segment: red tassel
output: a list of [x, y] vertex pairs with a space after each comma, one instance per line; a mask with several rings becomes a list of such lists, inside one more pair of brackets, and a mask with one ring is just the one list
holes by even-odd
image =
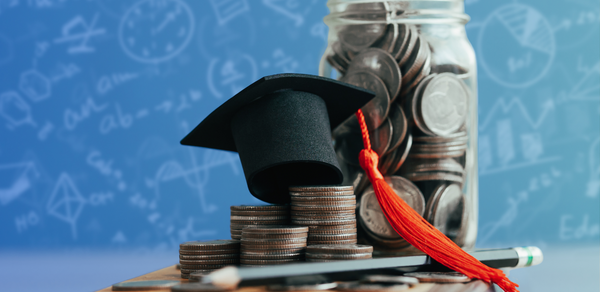
[[371, 149], [368, 131], [362, 111], [359, 109], [356, 115], [359, 121], [365, 149], [361, 151], [359, 159], [361, 166], [365, 171], [372, 185], [381, 208], [387, 219], [396, 232], [411, 244], [445, 266], [469, 277], [495, 283], [506, 292], [517, 292], [518, 285], [510, 281], [501, 270], [488, 267], [467, 253], [422, 217], [397, 195], [393, 189], [386, 183], [383, 176], [377, 168], [379, 159], [377, 153]]

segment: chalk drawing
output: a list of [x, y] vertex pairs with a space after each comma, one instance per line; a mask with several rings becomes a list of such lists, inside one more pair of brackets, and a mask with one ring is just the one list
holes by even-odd
[[314, 0], [310, 2], [305, 0], [300, 1], [296, 0], [262, 0], [262, 2], [265, 6], [269, 8], [288, 19], [292, 21], [296, 27], [302, 26], [305, 20], [305, 16], [310, 10], [315, 3]]
[[[516, 88], [529, 86], [537, 82], [545, 76], [553, 62], [556, 52], [556, 47], [554, 35], [552, 28], [545, 17], [538, 11], [530, 6], [516, 3], [512, 3], [500, 7], [490, 14], [481, 26], [477, 45], [480, 63], [488, 75], [496, 82], [504, 86]], [[498, 50], [499, 45], [504, 49]]]
[[258, 69], [255, 61], [249, 54], [241, 54], [241, 55], [221, 61], [221, 59], [214, 59], [209, 63], [207, 75], [207, 84], [212, 94], [218, 99], [225, 97], [228, 98], [236, 94], [244, 88], [258, 79]]
[[89, 96], [84, 103], [80, 107], [80, 109], [76, 110], [70, 109], [68, 108], [64, 111], [63, 118], [64, 125], [67, 130], [71, 130], [75, 129], [77, 125], [90, 117], [94, 113], [98, 113], [104, 111], [108, 106], [108, 104], [97, 105], [94, 100]]
[[103, 157], [100, 151], [94, 150], [88, 154], [86, 159], [86, 163], [98, 171], [103, 175], [109, 178], [117, 184], [117, 188], [121, 191], [126, 191], [127, 185], [123, 177], [123, 171], [114, 167], [113, 165], [114, 161], [111, 159], [107, 159]]
[[[508, 206], [504, 208], [506, 211], [496, 220], [482, 226], [479, 230], [480, 235], [478, 239], [478, 244], [486, 244], [492, 236], [501, 228], [510, 228], [515, 222], [522, 223], [521, 221], [515, 221], [519, 216], [520, 207], [530, 199], [532, 194], [536, 195], [543, 194], [552, 186], [555, 180], [562, 176], [561, 172], [553, 168], [550, 169], [550, 170], [539, 175], [531, 178], [528, 187], [515, 193], [516, 195], [507, 194], [507, 202]], [[528, 214], [526, 215], [531, 215], [532, 213], [530, 209]], [[536, 200], [541, 200], [538, 198], [533, 198]]]
[[590, 176], [587, 185], [586, 192], [586, 196], [590, 198], [597, 198], [600, 193], [600, 137], [597, 137], [591, 144], [588, 155], [589, 167]]
[[117, 231], [113, 237], [112, 236], [111, 242], [116, 244], [120, 244], [127, 243], [127, 239], [123, 232], [119, 230], [120, 231]]
[[14, 129], [22, 125], [27, 124], [35, 128], [37, 125], [35, 121], [33, 120], [30, 106], [25, 101], [17, 92], [13, 91], [8, 91], [0, 94], [0, 115], [8, 122], [7, 127], [10, 129]]
[[47, 121], [45, 123], [38, 132], [38, 139], [41, 141], [45, 141], [53, 130], [55, 129], [55, 127], [51, 122]]
[[61, 36], [55, 39], [54, 38], [54, 43], [60, 44], [61, 43], [71, 43], [67, 51], [69, 54], [90, 53], [95, 52], [95, 47], [90, 46], [89, 42], [92, 37], [105, 34], [106, 30], [103, 28], [96, 28], [96, 24], [98, 20], [98, 14], [95, 14], [89, 23], [80, 15], [78, 15], [73, 18], [62, 27]]
[[99, 126], [99, 130], [101, 134], [107, 134], [114, 129], [121, 128], [126, 129], [130, 127], [133, 123], [133, 118], [131, 114], [123, 112], [118, 102], [115, 106], [116, 115], [109, 114], [103, 117], [101, 121]]
[[0, 167], [0, 204], [3, 206], [7, 205], [22, 195], [33, 187], [33, 181], [38, 178], [39, 178], [40, 174], [33, 161], [24, 161], [24, 162], [1, 164]]
[[322, 22], [318, 22], [311, 26], [310, 33], [311, 35], [320, 39], [324, 42], [326, 42], [328, 37], [328, 27]]
[[15, 218], [15, 223], [18, 234], [28, 230], [31, 227], [39, 224], [40, 220], [40, 218], [38, 214], [34, 211], [30, 211], [26, 214], [24, 214]]
[[191, 39], [195, 26], [194, 16], [188, 5], [184, 2], [180, 0], [164, 0], [160, 1], [152, 0], [142, 0], [133, 5], [127, 12], [122, 19], [119, 26], [119, 42], [121, 47], [128, 57], [136, 61], [144, 63], [158, 63], [166, 61], [174, 57], [183, 51]]
[[[543, 140], [538, 130], [555, 110], [553, 99], [548, 99], [542, 104], [539, 116], [534, 119], [519, 98], [514, 97], [507, 101], [503, 98], [498, 98], [490, 110], [481, 121], [479, 128], [480, 136], [479, 142], [480, 176], [517, 169], [560, 160], [559, 156], [543, 157], [544, 151]], [[520, 133], [515, 133], [514, 122], [521, 126], [517, 128]], [[492, 158], [494, 145], [497, 159]], [[521, 152], [517, 152], [520, 147]], [[493, 166], [495, 161], [497, 165]], [[494, 129], [491, 125], [495, 125]]]
[[105, 94], [114, 89], [115, 87], [127, 82], [135, 79], [139, 77], [139, 73], [112, 73], [114, 74], [105, 75], [99, 78], [96, 84], [96, 91], [101, 95]]
[[35, 70], [28, 70], [24, 72], [20, 75], [19, 88], [31, 101], [38, 102], [47, 98], [50, 97], [52, 88], [51, 81], [44, 75], [38, 71], [34, 69]]
[[[590, 218], [589, 214], [584, 214], [582, 218], [578, 215], [574, 216], [570, 214], [560, 216], [559, 234], [559, 238], [564, 241], [575, 240], [579, 240], [587, 238], [597, 238], [600, 234], [600, 224], [596, 223], [590, 223]], [[580, 218], [581, 222], [579, 225], [573, 226], [571, 222], [577, 220], [575, 223], [576, 225]]]
[[197, 43], [201, 53], [208, 60], [213, 60], [216, 58], [222, 58], [228, 55], [236, 55], [250, 52], [257, 39], [257, 26], [254, 21], [248, 13], [241, 13], [234, 18], [230, 19], [225, 23], [221, 24], [211, 15], [201, 18], [199, 22], [198, 30]]
[[247, 0], [210, 0], [210, 2], [215, 14], [219, 25], [224, 25], [228, 23], [228, 22], [242, 14], [247, 13], [250, 9]]
[[79, 217], [86, 202], [85, 198], [80, 193], [69, 174], [63, 172], [60, 175], [51, 194], [46, 207], [48, 214], [49, 214], [65, 222], [70, 225], [72, 235], [73, 239], [77, 239], [77, 233], [76, 224]]

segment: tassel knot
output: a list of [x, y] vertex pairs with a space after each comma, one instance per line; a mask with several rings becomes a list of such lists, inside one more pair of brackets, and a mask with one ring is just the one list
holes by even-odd
[[379, 162], [379, 158], [376, 152], [371, 149], [362, 149], [359, 156], [359, 161], [360, 165], [366, 173], [370, 181], [380, 180], [384, 179], [382, 174], [377, 169]]

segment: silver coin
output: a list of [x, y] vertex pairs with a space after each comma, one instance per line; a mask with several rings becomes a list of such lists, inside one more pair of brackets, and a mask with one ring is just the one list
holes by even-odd
[[366, 275], [360, 280], [361, 282], [376, 283], [399, 284], [407, 284], [411, 286], [414, 286], [419, 284], [419, 282], [418, 278], [412, 277], [403, 276], [383, 275]]
[[363, 291], [367, 292], [376, 291], [403, 291], [409, 289], [409, 285], [403, 284], [395, 284], [391, 285], [379, 284], [369, 283], [349, 282], [351, 283], [345, 282], [347, 283], [339, 283], [336, 290], [341, 291]]
[[429, 45], [425, 39], [420, 35], [419, 35], [416, 41], [414, 51], [412, 55], [407, 61], [401, 68], [403, 76], [402, 79], [402, 83], [408, 85], [417, 75], [417, 74], [423, 67], [426, 62], [430, 57], [431, 53]]
[[306, 247], [306, 252], [314, 254], [356, 254], [373, 253], [373, 247], [369, 245], [357, 244], [345, 244], [341, 245], [333, 244], [326, 244], [322, 245], [310, 245]]
[[368, 259], [372, 258], [372, 253], [366, 253], [344, 254], [336, 254], [316, 253], [312, 253], [308, 252], [307, 254], [306, 252], [306, 258], [309, 259], [336, 259], [347, 260], [364, 259]]
[[[341, 81], [373, 91], [375, 93], [375, 97], [364, 106], [361, 108], [363, 112], [367, 126], [371, 130], [379, 128], [383, 123], [388, 115], [390, 103], [390, 96], [384, 82], [376, 75], [368, 71], [349, 71], [344, 77], [340, 79]], [[352, 117], [357, 124], [358, 122], [355, 116]]]
[[390, 53], [397, 61], [398, 62], [400, 58], [401, 52], [405, 49], [408, 42], [408, 36], [410, 32], [410, 28], [408, 25], [402, 24], [397, 24], [399, 33], [392, 51]]
[[378, 169], [380, 170], [381, 174], [385, 176], [385, 175], [389, 174], [389, 171], [392, 165], [392, 164], [396, 158], [396, 155], [400, 155], [403, 154], [398, 151], [393, 151], [390, 153], [386, 154], [380, 158]]
[[436, 136], [420, 136], [414, 137], [414, 141], [417, 143], [440, 144], [459, 141], [466, 143], [468, 140], [468, 136], [466, 131], [461, 131], [463, 132], [458, 132], [448, 135], [444, 137]]
[[180, 284], [180, 281], [168, 280], [148, 280], [144, 281], [134, 281], [122, 282], [112, 285], [112, 291], [128, 291], [149, 290], [164, 290], [169, 288], [175, 285]]
[[403, 175], [408, 179], [413, 182], [426, 181], [443, 181], [454, 182], [462, 184], [465, 177], [454, 174], [445, 172], [421, 172], [419, 173], [408, 173]]
[[193, 241], [185, 242], [180, 244], [180, 250], [208, 250], [229, 249], [239, 249], [239, 245], [240, 245], [239, 241], [229, 240], [213, 240], [209, 241]]
[[353, 187], [350, 185], [306, 185], [302, 186], [291, 186], [289, 187], [289, 191], [295, 193], [308, 192], [312, 193], [313, 192], [346, 192], [353, 191]]
[[315, 203], [322, 204], [325, 202], [332, 201], [336, 202], [353, 201], [355, 200], [355, 196], [353, 192], [352, 194], [347, 195], [325, 196], [316, 197], [308, 196], [293, 196], [292, 194], [291, 198], [292, 202], [311, 202]]
[[468, 79], [471, 75], [466, 68], [463, 67], [459, 65], [453, 64], [438, 64], [440, 65], [436, 65], [432, 66], [431, 72], [434, 73], [443, 73], [447, 72], [455, 74], [457, 78], [461, 79], [462, 80]]
[[332, 54], [334, 55], [328, 55], [326, 58], [327, 62], [342, 75], [346, 74], [346, 69], [348, 65], [344, 63], [342, 59], [336, 54]]
[[451, 73], [441, 73], [431, 80], [424, 90], [420, 104], [420, 112], [426, 128], [438, 136], [446, 136], [456, 132], [465, 124], [468, 107], [468, 94], [461, 80], [457, 78]]
[[370, 48], [361, 52], [354, 57], [348, 68], [349, 71], [370, 71], [379, 77], [384, 83], [388, 91], [391, 103], [396, 97], [400, 91], [402, 80], [402, 74], [399, 66], [395, 58], [386, 51], [378, 48]]
[[266, 287], [267, 290], [272, 291], [307, 291], [322, 290], [326, 290], [333, 289], [337, 287], [337, 283], [320, 283], [322, 284], [302, 285], [270, 285]]
[[459, 185], [457, 184], [450, 184], [443, 191], [436, 201], [430, 218], [430, 223], [447, 236], [452, 239], [457, 237], [462, 225], [464, 215], [466, 210], [465, 201], [465, 197]]
[[463, 274], [456, 272], [412, 272], [410, 273], [405, 273], [404, 276], [418, 278], [420, 282], [425, 282], [446, 283], [465, 283], [472, 280]]
[[461, 174], [465, 173], [463, 166], [455, 160], [451, 158], [444, 158], [442, 159], [411, 159], [407, 161], [400, 170], [400, 174], [423, 172], [440, 171], [453, 172]]
[[409, 157], [414, 158], [421, 158], [428, 159], [439, 158], [437, 159], [446, 158], [451, 158], [463, 156], [465, 154], [465, 150], [456, 150], [458, 151], [437, 152], [415, 152], [409, 153]]
[[397, 172], [403, 164], [409, 155], [412, 145], [412, 135], [408, 134], [405, 139], [397, 150], [399, 153], [396, 154], [395, 158], [387, 172], [389, 174], [393, 174]]
[[[368, 230], [380, 237], [388, 239], [398, 239], [402, 237], [395, 231], [386, 218], [379, 204], [374, 191], [371, 187], [366, 190], [361, 199], [361, 203], [359, 208], [360, 218], [366, 226]], [[398, 176], [390, 176], [385, 178], [386, 183], [394, 190], [397, 195], [419, 214], [423, 215], [425, 204], [425, 200], [419, 189], [414, 184], [402, 177]]]
[[430, 75], [431, 71], [431, 53], [430, 55], [426, 57], [424, 64], [417, 70], [418, 72], [414, 78], [405, 82], [403, 80], [403, 86], [400, 93], [401, 96], [405, 96], [409, 94], [413, 89], [417, 87], [420, 82]]
[[410, 31], [407, 37], [407, 42], [406, 47], [401, 53], [400, 60], [398, 60], [400, 67], [404, 66], [404, 64], [408, 61], [410, 57], [413, 53], [416, 43], [419, 37], [419, 33], [417, 29], [414, 25], [408, 25]]
[[383, 37], [376, 42], [373, 46], [373, 47], [382, 49], [383, 50], [389, 53], [393, 51], [394, 47], [396, 44], [397, 39], [399, 35], [399, 32], [397, 24], [391, 23], [393, 24], [388, 24], [387, 27], [386, 31]]
[[346, 51], [344, 51], [340, 43], [336, 42], [332, 44], [332, 50], [337, 56], [341, 62], [341, 66], [342, 64], [346, 70], [347, 69], [351, 61]]
[[371, 24], [365, 24], [347, 25], [341, 28], [338, 34], [339, 39], [341, 44], [345, 50], [356, 53], [370, 47], [381, 38], [384, 34], [387, 26], [384, 24], [375, 23]]
[[407, 123], [406, 118], [404, 112], [401, 107], [397, 103], [393, 103], [390, 108], [388, 118], [392, 125], [392, 132], [390, 144], [386, 152], [388, 154], [398, 148], [404, 139], [406, 135], [407, 131]]

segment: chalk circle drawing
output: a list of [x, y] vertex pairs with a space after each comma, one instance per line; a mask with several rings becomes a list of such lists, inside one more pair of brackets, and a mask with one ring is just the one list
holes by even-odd
[[207, 81], [209, 89], [214, 96], [219, 99], [225, 97], [230, 97], [236, 94], [248, 85], [258, 79], [258, 70], [256, 62], [249, 54], [241, 54], [224, 60], [217, 58], [210, 61], [208, 68], [207, 77]]
[[32, 188], [34, 179], [39, 178], [40, 174], [33, 161], [26, 161], [22, 162], [4, 164], [0, 165], [0, 205], [4, 206], [7, 205], [19, 197]]
[[6, 37], [5, 35], [1, 34], [0, 35], [0, 65], [7, 63], [12, 60], [14, 53], [14, 48], [11, 40]]
[[477, 43], [480, 63], [491, 79], [504, 86], [514, 88], [527, 87], [537, 82], [546, 75], [553, 62], [556, 52], [556, 46], [554, 32], [546, 18], [538, 11], [527, 5], [513, 3], [500, 7], [488, 16], [481, 26]]
[[142, 0], [133, 5], [126, 13], [121, 20], [118, 33], [120, 46], [129, 57], [136, 61], [144, 63], [158, 63], [166, 61], [174, 57], [183, 51], [191, 39], [194, 31], [195, 23], [194, 16], [189, 6], [184, 2], [180, 0]]
[[27, 96], [31, 101], [38, 102], [50, 97], [52, 90], [52, 85], [50, 80], [43, 74], [37, 70], [33, 69], [24, 72], [20, 75], [19, 86], [21, 92]]
[[29, 105], [17, 92], [13, 91], [8, 91], [0, 94], [0, 116], [6, 119], [8, 123], [7, 126], [12, 129], [13, 129], [24, 124], [28, 124], [34, 127], [38, 127], [36, 123], [32, 118], [31, 109]]
[[76, 224], [79, 217], [86, 202], [85, 198], [80, 193], [72, 179], [68, 174], [63, 172], [60, 175], [51, 194], [46, 207], [48, 214], [54, 216], [70, 225], [73, 239], [77, 239], [77, 233]]
[[199, 21], [197, 43], [202, 54], [206, 59], [210, 60], [228, 53], [230, 54], [234, 53], [239, 54], [238, 50], [243, 47], [246, 51], [255, 44], [257, 37], [257, 31], [255, 23], [248, 13], [237, 13], [234, 18], [228, 18], [226, 22], [219, 21], [219, 18], [215, 19], [213, 15], [207, 15]]

